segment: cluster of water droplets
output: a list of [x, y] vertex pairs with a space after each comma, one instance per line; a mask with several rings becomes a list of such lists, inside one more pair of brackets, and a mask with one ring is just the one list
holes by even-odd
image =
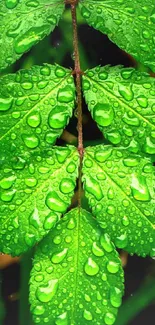
[[132, 68], [114, 67], [107, 66], [102, 68], [98, 67], [88, 71], [86, 76], [83, 76], [83, 87], [86, 100], [88, 107], [91, 112], [92, 116], [107, 139], [115, 145], [122, 145], [127, 148], [132, 152], [137, 153], [141, 150], [148, 154], [155, 154], [155, 106], [154, 102], [155, 98], [155, 84], [154, 79], [148, 76], [147, 74], [138, 72]]
[[2, 160], [3, 156], [7, 159], [13, 156], [18, 156], [21, 152], [25, 152], [34, 149], [43, 148], [53, 145], [62, 132], [72, 114], [72, 110], [74, 105], [74, 96], [75, 88], [73, 80], [68, 70], [59, 66], [44, 65], [43, 67], [33, 67], [32, 69], [19, 72], [17, 74], [6, 76], [1, 79], [0, 106], [0, 135], [1, 141], [0, 146]]
[[52, 1], [49, 6], [48, 0], [41, 4], [39, 0], [29, 0], [25, 1], [17, 0], [5, 0], [1, 7], [1, 19], [0, 28], [1, 34], [0, 39], [1, 47], [0, 46], [1, 52], [0, 67], [4, 68], [16, 60], [25, 52], [29, 50], [32, 46], [36, 44], [53, 30], [58, 23], [62, 14], [64, 7], [63, 3]]
[[45, 151], [44, 150], [43, 157], [41, 152], [37, 155], [30, 159], [15, 162], [4, 161], [0, 182], [0, 203], [1, 225], [0, 233], [1, 251], [13, 254], [18, 255], [32, 246], [44, 236], [57, 222], [70, 204], [74, 191], [78, 174], [78, 153], [74, 147], [54, 147], [53, 149]]
[[131, 253], [135, 253], [144, 256], [147, 254], [154, 256], [155, 252], [154, 241], [155, 243], [154, 218], [155, 211], [154, 207], [155, 193], [153, 188], [155, 172], [150, 160], [134, 154], [131, 154], [124, 149], [119, 149], [101, 145], [86, 150], [83, 166], [83, 174], [84, 188], [89, 201], [89, 205], [91, 206], [93, 213], [101, 223], [101, 227], [109, 233], [117, 247], [126, 249]]
[[[42, 323], [43, 321], [48, 324], [52, 323], [59, 325], [81, 324], [83, 322], [91, 321], [91, 324], [100, 325], [100, 324], [111, 325], [115, 322], [117, 312], [117, 308], [121, 305], [121, 301], [123, 288], [123, 276], [119, 259], [116, 251], [107, 234], [103, 234], [101, 230], [88, 212], [78, 208], [70, 211], [57, 225], [51, 234], [47, 235], [39, 247], [34, 259], [34, 265], [31, 274], [30, 294], [31, 304], [31, 309], [35, 323]], [[91, 233], [90, 237], [87, 236]]]
[[155, 38], [154, 34], [155, 30], [155, 11], [154, 4], [139, 0], [135, 2], [126, 3], [126, 0], [118, 0], [116, 4], [114, 1], [107, 5], [105, 2], [101, 3], [102, 2], [96, 0], [89, 2], [89, 0], [85, 0], [80, 2], [80, 7], [82, 16], [86, 19], [87, 23], [96, 29], [108, 35], [109, 38], [122, 49], [134, 56], [136, 60], [141, 62], [147, 66], [155, 72], [155, 65], [154, 61], [155, 55], [155, 51], [154, 47], [155, 43]]

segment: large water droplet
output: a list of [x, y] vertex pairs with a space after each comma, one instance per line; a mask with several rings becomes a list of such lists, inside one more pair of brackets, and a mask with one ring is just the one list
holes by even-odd
[[103, 196], [101, 188], [99, 184], [95, 179], [90, 176], [89, 177], [85, 177], [85, 190], [89, 192], [88, 193], [92, 194], [98, 201], [102, 199]]
[[113, 246], [110, 240], [110, 238], [108, 234], [103, 234], [102, 236], [101, 234], [100, 241], [101, 245], [105, 250], [105, 251], [109, 253], [113, 251]]
[[107, 103], [97, 103], [94, 108], [93, 111], [93, 117], [97, 123], [101, 126], [109, 126], [112, 122], [114, 118], [114, 112], [111, 106]]
[[106, 325], [113, 325], [116, 319], [116, 317], [114, 316], [115, 315], [109, 312], [105, 314], [104, 319]]
[[66, 71], [61, 67], [57, 66], [55, 70], [55, 73], [57, 77], [62, 78], [66, 75]]
[[107, 264], [107, 269], [110, 273], [114, 274], [118, 272], [119, 270], [119, 263], [113, 261], [109, 261]]
[[125, 234], [123, 234], [121, 235], [117, 237], [116, 236], [115, 243], [118, 248], [125, 248], [127, 246], [128, 240], [127, 235]]
[[57, 97], [59, 102], [66, 103], [67, 103], [71, 102], [74, 98], [74, 93], [71, 87], [70, 86], [66, 86], [63, 88], [59, 89], [58, 93], [58, 97]]
[[37, 114], [31, 114], [27, 117], [27, 121], [28, 125], [34, 128], [38, 127], [40, 125], [41, 121], [41, 117], [39, 113], [35, 113]]
[[63, 127], [67, 124], [68, 120], [68, 117], [66, 113], [66, 107], [64, 106], [56, 106], [50, 113], [48, 118], [48, 122], [50, 127], [56, 129], [65, 128]]
[[0, 186], [2, 189], [6, 189], [5, 190], [10, 188], [13, 184], [16, 178], [16, 176], [12, 175], [13, 176], [3, 178], [0, 182]]
[[150, 137], [146, 137], [145, 140], [145, 142], [143, 146], [143, 151], [146, 153], [151, 154], [155, 154], [155, 144], [151, 141]]
[[5, 0], [6, 7], [9, 9], [12, 9], [16, 7], [19, 1], [17, 0]]
[[53, 298], [57, 291], [58, 287], [58, 279], [53, 279], [49, 281], [48, 282], [47, 286], [43, 287], [38, 287], [36, 291], [36, 295], [39, 300], [39, 301], [44, 302], [48, 302]]
[[50, 212], [45, 218], [43, 226], [45, 230], [50, 230], [55, 225], [58, 220], [58, 219], [57, 215], [52, 212]]
[[35, 208], [31, 214], [30, 213], [29, 220], [30, 224], [33, 225], [37, 230], [39, 228], [40, 224], [39, 212], [37, 208]]
[[52, 256], [51, 260], [54, 264], [58, 264], [62, 262], [66, 256], [67, 254], [68, 248], [66, 248], [61, 251], [57, 253], [54, 253]]
[[85, 264], [84, 269], [87, 275], [92, 276], [96, 275], [99, 271], [99, 267], [96, 263], [92, 258], [88, 258], [87, 262]]
[[14, 47], [15, 47], [15, 51], [17, 54], [21, 54], [28, 50], [34, 45], [42, 38], [47, 34], [48, 34], [49, 29], [49, 25], [44, 25], [40, 27], [31, 28], [24, 34], [22, 34], [16, 39]]
[[9, 191], [2, 192], [0, 197], [2, 201], [7, 202], [13, 201], [12, 200], [16, 192], [16, 190], [11, 190]]
[[94, 318], [93, 317], [90, 311], [89, 311], [85, 309], [84, 308], [83, 316], [86, 320], [90, 321]]
[[118, 89], [120, 94], [125, 100], [130, 101], [134, 98], [134, 95], [132, 90], [132, 86], [125, 85], [121, 84], [119, 84], [119, 88]]
[[64, 313], [58, 316], [55, 322], [56, 325], [69, 325], [68, 321], [67, 312], [64, 312]]
[[112, 305], [112, 306], [117, 308], [120, 307], [120, 306], [122, 302], [122, 294], [120, 289], [116, 287], [114, 287], [112, 286], [110, 290], [110, 301]]
[[132, 180], [131, 187], [133, 196], [136, 200], [141, 201], [150, 201], [151, 198], [150, 195], [149, 189], [148, 189], [145, 177], [141, 175], [142, 176], [137, 177], [137, 176], [133, 174], [132, 176]]
[[95, 154], [95, 159], [100, 162], [104, 162], [110, 157], [112, 153], [112, 149], [110, 148], [107, 149], [106, 147], [105, 150], [103, 150], [101, 149], [96, 151]]
[[13, 99], [11, 98], [0, 98], [0, 111], [6, 111], [11, 108], [12, 103]]
[[65, 194], [71, 193], [74, 189], [75, 185], [75, 184], [71, 179], [67, 178], [63, 178], [61, 181], [60, 186], [60, 191]]
[[98, 246], [96, 242], [93, 242], [92, 249], [93, 254], [98, 257], [100, 257], [104, 255], [104, 253], [102, 249]]
[[57, 212], [61, 212], [61, 213], [65, 212], [68, 206], [68, 204], [61, 199], [55, 191], [52, 191], [47, 194], [46, 201], [45, 201], [47, 206], [52, 210], [56, 211]]
[[134, 116], [130, 117], [127, 113], [125, 113], [122, 119], [126, 124], [133, 126], [139, 126], [140, 124], [140, 122], [138, 118]]
[[22, 137], [25, 144], [28, 148], [32, 149], [36, 148], [39, 144], [39, 140], [37, 136], [33, 135], [32, 136], [28, 135], [25, 135], [25, 133]]

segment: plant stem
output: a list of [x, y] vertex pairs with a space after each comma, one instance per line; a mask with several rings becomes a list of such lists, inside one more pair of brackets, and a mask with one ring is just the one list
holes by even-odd
[[78, 186], [79, 184], [78, 192], [79, 190], [78, 201], [79, 208], [81, 205], [81, 199], [82, 185], [81, 181], [82, 171], [82, 162], [84, 149], [83, 146], [83, 141], [82, 122], [82, 101], [81, 82], [81, 77], [82, 71], [81, 71], [79, 54], [78, 43], [77, 23], [76, 8], [77, 0], [76, 0], [70, 2], [71, 8], [72, 21], [73, 31], [73, 38], [74, 58], [74, 62], [75, 62], [73, 74], [75, 74], [76, 78], [76, 82], [77, 100], [77, 106], [78, 122], [77, 126], [78, 134], [78, 150], [80, 157], [79, 177], [79, 181]]

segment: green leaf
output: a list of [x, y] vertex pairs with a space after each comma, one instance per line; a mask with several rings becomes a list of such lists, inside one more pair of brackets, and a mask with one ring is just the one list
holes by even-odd
[[121, 299], [123, 292], [123, 272], [117, 252], [108, 235], [104, 234], [94, 218], [87, 211], [77, 208], [70, 211], [44, 239], [38, 246], [34, 259], [30, 282], [30, 301], [34, 322], [39, 323], [40, 325], [44, 324], [46, 319], [46, 324], [66, 325], [68, 324], [77, 325], [86, 324], [103, 325], [114, 324], [116, 317], [118, 308], [121, 304]]
[[124, 147], [128, 147], [129, 151], [136, 153], [140, 152], [141, 150], [145, 153], [150, 154], [155, 154], [155, 79], [150, 77], [147, 73], [138, 72], [132, 68], [125, 68], [121, 66], [115, 67], [106, 66], [104, 67], [99, 67], [86, 71], [83, 77], [83, 89], [85, 98], [92, 116], [97, 123], [104, 136], [115, 145], [123, 145]]
[[155, 53], [153, 49], [155, 45], [155, 40], [154, 36], [155, 32], [155, 5], [154, 0], [140, 0], [142, 1], [136, 0], [132, 1], [124, 0], [81, 0], [79, 4], [81, 11], [82, 15], [86, 20], [89, 25], [102, 32], [108, 35], [109, 39], [119, 46], [122, 49], [133, 56], [136, 60], [142, 63], [147, 66], [155, 72]]
[[5, 76], [0, 79], [0, 144], [1, 160], [9, 160], [22, 154], [30, 156], [33, 150], [37, 151], [49, 147], [54, 144], [56, 140], [61, 134], [72, 115], [75, 97], [75, 85], [70, 70], [64, 68], [57, 65], [53, 66], [47, 64], [41, 67], [37, 66], [32, 67], [30, 70], [22, 70], [14, 74], [10, 74]]
[[154, 207], [155, 201], [154, 183], [155, 175], [155, 170], [149, 158], [144, 158], [139, 155], [132, 154], [123, 148], [113, 148], [112, 146], [108, 146], [99, 145], [99, 146], [86, 148], [83, 165], [83, 175], [84, 187], [89, 205], [92, 209], [93, 214], [96, 216], [101, 226], [110, 236], [115, 245], [119, 248], [123, 248], [130, 253], [135, 253], [142, 256], [149, 254], [154, 257], [155, 253], [155, 211]]
[[0, 69], [6, 68], [9, 65], [14, 62], [18, 59], [34, 45], [36, 44], [53, 30], [58, 23], [64, 9], [64, 5], [63, 1], [59, 0], [37, 0], [31, 1], [22, 0], [24, 1], [14, 0], [2, 0], [0, 6], [0, 54]]
[[78, 174], [79, 156], [78, 151], [72, 146], [66, 147], [54, 147], [48, 150], [44, 150], [33, 153], [29, 156], [24, 155], [16, 160], [6, 160], [1, 164], [0, 175], [0, 214], [1, 218], [0, 237], [0, 251], [9, 254], [18, 255], [27, 250], [42, 238], [55, 224], [66, 211], [71, 202], [71, 200], [76, 183], [75, 182]]

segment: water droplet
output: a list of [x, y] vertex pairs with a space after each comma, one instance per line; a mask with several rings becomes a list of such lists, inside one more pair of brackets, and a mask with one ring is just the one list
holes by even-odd
[[67, 254], [68, 248], [66, 248], [61, 251], [52, 255], [51, 261], [55, 264], [58, 264], [62, 262], [66, 256]]
[[98, 246], [96, 242], [93, 242], [92, 249], [93, 254], [98, 257], [105, 255], [104, 254], [103, 250]]
[[48, 122], [50, 127], [56, 129], [64, 128], [65, 124], [66, 125], [68, 121], [68, 114], [66, 114], [66, 107], [64, 106], [56, 106], [50, 113], [48, 118]]
[[132, 90], [132, 86], [130, 85], [131, 86], [120, 84], [119, 83], [119, 87], [118, 89], [120, 94], [125, 100], [130, 101], [134, 98], [134, 95]]
[[123, 216], [122, 220], [122, 224], [125, 226], [128, 226], [129, 224], [129, 220], [127, 216]]
[[39, 126], [41, 122], [41, 117], [39, 113], [33, 114], [35, 113], [31, 114], [27, 117], [27, 122], [29, 126], [35, 128]]
[[140, 96], [136, 98], [136, 99], [139, 105], [143, 108], [147, 108], [148, 104], [148, 102], [147, 98], [143, 95]]
[[69, 102], [73, 101], [74, 97], [74, 93], [72, 88], [70, 86], [66, 86], [63, 88], [59, 89], [58, 93], [58, 97], [57, 97], [59, 102], [65, 103], [69, 103]]
[[38, 287], [36, 291], [36, 295], [40, 302], [48, 302], [53, 298], [57, 291], [58, 287], [58, 279], [53, 279], [49, 281], [48, 280], [48, 285], [44, 287]]
[[26, 4], [28, 7], [32, 7], [36, 8], [39, 4], [39, 2], [35, 0], [29, 0], [31, 1], [27, 1]]
[[95, 159], [100, 162], [104, 162], [110, 157], [112, 153], [112, 149], [108, 148], [104, 148], [106, 149], [104, 150], [101, 149], [96, 151], [95, 154]]
[[94, 318], [93, 317], [90, 311], [89, 311], [85, 309], [84, 308], [83, 316], [86, 320], [90, 321]]
[[88, 258], [87, 262], [85, 264], [84, 269], [87, 275], [92, 276], [96, 275], [99, 271], [99, 267], [96, 263], [92, 258]]
[[76, 226], [75, 222], [73, 218], [70, 218], [70, 219], [67, 225], [67, 228], [71, 230], [75, 228]]
[[107, 208], [107, 213], [109, 213], [111, 215], [115, 214], [115, 207], [113, 205], [109, 205]]
[[109, 313], [106, 313], [104, 317], [104, 321], [106, 325], [113, 325], [116, 319], [116, 318], [112, 313], [108, 312]]
[[64, 313], [58, 316], [55, 322], [56, 325], [69, 325], [68, 321], [67, 312], [64, 312]]
[[60, 149], [56, 149], [55, 151], [57, 159], [59, 163], [63, 163], [65, 160], [66, 162], [66, 160], [70, 153], [70, 150], [67, 148], [60, 147], [62, 148]]
[[138, 118], [134, 116], [130, 117], [127, 113], [125, 113], [122, 119], [126, 124], [133, 126], [139, 126], [140, 124], [140, 122]]
[[10, 188], [13, 184], [16, 178], [16, 176], [12, 175], [13, 176], [3, 178], [0, 182], [0, 186], [1, 188], [6, 190]]
[[25, 238], [24, 236], [25, 242], [29, 247], [31, 247], [35, 244], [36, 240], [36, 239], [34, 235], [35, 234], [26, 233]]
[[31, 28], [28, 31], [23, 34], [22, 34], [16, 39], [14, 47], [15, 47], [15, 51], [17, 54], [21, 54], [27, 51], [41, 39], [48, 34], [49, 30], [49, 25], [42, 25], [44, 26]]
[[27, 135], [24, 134], [22, 137], [25, 144], [28, 148], [32, 149], [36, 148], [39, 144], [39, 140], [37, 136], [31, 135], [33, 136]]
[[86, 7], [82, 6], [81, 12], [82, 16], [86, 19], [90, 17], [91, 13]]
[[60, 191], [65, 194], [71, 193], [74, 189], [75, 185], [75, 184], [71, 179], [67, 178], [63, 178], [61, 181], [60, 186]]
[[13, 99], [14, 98], [0, 98], [0, 111], [6, 111], [11, 108], [12, 103]]
[[114, 287], [112, 286], [110, 290], [110, 299], [112, 306], [117, 308], [120, 307], [120, 306], [122, 302], [122, 294], [120, 289], [116, 287]]
[[143, 146], [143, 151], [146, 153], [151, 154], [155, 154], [155, 144], [151, 141], [150, 137], [146, 137], [145, 140], [145, 142]]
[[50, 209], [55, 211], [58, 212], [62, 213], [65, 212], [68, 206], [68, 203], [64, 202], [65, 201], [61, 199], [55, 191], [52, 191], [48, 193], [46, 197], [46, 201], [45, 202], [46, 204]]
[[121, 235], [117, 237], [116, 236], [115, 243], [118, 248], [125, 248], [126, 247], [128, 243], [128, 239], [126, 234], [123, 234]]
[[110, 273], [114, 274], [118, 272], [119, 270], [119, 264], [118, 263], [113, 261], [109, 261], [107, 264], [107, 269]]
[[14, 9], [17, 5], [19, 1], [17, 0], [5, 0], [6, 7], [9, 9]]
[[86, 191], [94, 196], [95, 196], [95, 197], [98, 201], [102, 199], [103, 196], [101, 188], [98, 182], [93, 178], [91, 176], [87, 177], [85, 175], [85, 186], [84, 186]]
[[43, 226], [45, 230], [49, 230], [52, 229], [58, 220], [58, 219], [57, 215], [52, 212], [50, 212], [45, 218]]
[[102, 236], [101, 234], [100, 241], [101, 245], [105, 250], [105, 251], [110, 253], [111, 252], [113, 251], [113, 246], [110, 240], [110, 238], [108, 234], [103, 234]]
[[7, 202], [13, 201], [12, 200], [16, 192], [16, 190], [11, 190], [9, 191], [2, 192], [0, 197], [2, 201]]
[[127, 157], [129, 158], [125, 158], [123, 161], [124, 165], [128, 167], [134, 167], [138, 165], [139, 163], [139, 159], [131, 157]]
[[37, 179], [33, 177], [29, 178], [26, 178], [25, 180], [25, 184], [29, 187], [35, 187], [37, 184]]
[[121, 136], [119, 132], [107, 132], [107, 136], [106, 134], [108, 140], [114, 144], [119, 144], [121, 140]]
[[151, 198], [150, 195], [149, 189], [148, 189], [145, 177], [141, 175], [142, 176], [138, 177], [137, 176], [133, 174], [132, 176], [132, 180], [131, 187], [132, 193], [134, 198], [139, 201], [150, 201]]
[[94, 108], [93, 111], [93, 117], [97, 123], [101, 126], [109, 126], [112, 122], [114, 118], [114, 112], [111, 106], [107, 103], [97, 103]]
[[29, 221], [31, 225], [33, 225], [37, 230], [40, 226], [40, 223], [39, 212], [37, 208], [35, 208], [32, 212], [29, 217]]
[[43, 315], [45, 311], [45, 308], [42, 306], [39, 305], [37, 306], [32, 310], [32, 314], [39, 316], [37, 315]]
[[61, 67], [57, 66], [55, 71], [55, 75], [60, 78], [62, 78], [66, 75], [66, 71]]
[[72, 173], [76, 170], [76, 166], [75, 163], [71, 162], [70, 162], [67, 167], [66, 169], [68, 173]]
[[50, 67], [47, 65], [45, 65], [41, 68], [40, 73], [45, 76], [49, 76], [51, 72]]

